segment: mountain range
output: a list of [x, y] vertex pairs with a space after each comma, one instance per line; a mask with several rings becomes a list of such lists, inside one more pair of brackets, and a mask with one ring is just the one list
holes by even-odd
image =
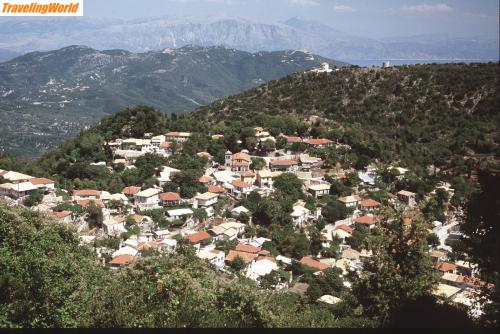
[[122, 49], [134, 52], [142, 52], [170, 47], [177, 48], [189, 44], [205, 46], [222, 45], [228, 47], [251, 52], [285, 50], [289, 49], [304, 50], [330, 58], [352, 62], [351, 60], [404, 59], [419, 60], [497, 60], [499, 56], [498, 51], [498, 36], [479, 36], [471, 38], [436, 35], [410, 36], [377, 40], [354, 35], [340, 31], [320, 22], [299, 18], [293, 18], [281, 23], [264, 23], [234, 18], [172, 18], [166, 17], [125, 20], [83, 17], [85, 18], [32, 18], [0, 21], [0, 61], [25, 52], [51, 50], [75, 44], [87, 46], [98, 49]]
[[330, 60], [307, 52], [289, 50], [283, 51], [251, 53], [223, 47], [204, 47], [189, 45], [177, 49], [167, 48], [162, 50], [137, 53], [121, 50], [100, 51], [84, 46], [71, 46], [53, 51], [30, 53], [0, 64], [0, 132], [0, 148], [19, 157], [32, 157], [74, 135], [84, 127], [96, 123], [103, 115], [113, 113], [127, 106], [139, 104], [152, 105], [165, 113], [189, 111], [222, 97], [237, 93], [271, 80], [280, 78], [288, 74], [318, 67], [325, 61], [332, 66], [343, 66], [345, 63]]

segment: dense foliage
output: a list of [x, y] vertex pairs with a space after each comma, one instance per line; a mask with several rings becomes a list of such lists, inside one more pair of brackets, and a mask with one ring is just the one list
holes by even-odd
[[374, 321], [349, 315], [335, 318], [327, 308], [305, 303], [299, 295], [288, 293], [271, 293], [256, 289], [252, 282], [217, 273], [209, 264], [198, 259], [191, 247], [181, 242], [178, 255], [145, 257], [126, 269], [115, 271], [101, 267], [89, 246], [80, 246], [78, 237], [67, 227], [48, 219], [37, 213], [17, 207], [13, 208], [0, 203], [0, 327], [324, 327], [375, 326]]

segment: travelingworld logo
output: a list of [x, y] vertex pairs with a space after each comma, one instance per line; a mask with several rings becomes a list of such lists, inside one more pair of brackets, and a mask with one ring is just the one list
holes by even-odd
[[0, 0], [0, 16], [83, 16], [83, 0], [62, 0], [58, 1], [50, 0]]

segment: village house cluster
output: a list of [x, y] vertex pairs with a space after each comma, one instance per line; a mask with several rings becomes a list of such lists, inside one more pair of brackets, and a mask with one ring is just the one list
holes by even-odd
[[[173, 176], [182, 170], [162, 165], [156, 176], [156, 184], [148, 188], [128, 186], [115, 194], [95, 189], [78, 189], [65, 196], [56, 192], [54, 181], [0, 169], [0, 175], [6, 182], [0, 185], [0, 196], [19, 204], [34, 191], [41, 190], [44, 195], [44, 201], [32, 209], [41, 211], [61, 222], [75, 226], [83, 242], [93, 246], [103, 264], [115, 268], [123, 267], [152, 252], [168, 253], [175, 252], [181, 242], [192, 244], [198, 257], [209, 262], [221, 271], [231, 272], [238, 261], [240, 273], [258, 283], [272, 272], [285, 271], [297, 263], [313, 270], [315, 275], [321, 275], [324, 270], [334, 267], [340, 268], [345, 278], [350, 270], [360, 274], [364, 264], [374, 254], [364, 249], [355, 249], [346, 242], [360, 225], [375, 230], [380, 222], [379, 212], [383, 204], [369, 197], [363, 189], [373, 189], [377, 175], [377, 166], [369, 166], [364, 170], [325, 169], [321, 158], [310, 155], [310, 149], [332, 147], [349, 150], [349, 146], [324, 138], [303, 138], [281, 134], [287, 144], [302, 143], [305, 150], [296, 153], [286, 149], [269, 153], [265, 156], [253, 156], [246, 150], [225, 153], [223, 164], [216, 163], [208, 152], [198, 152], [197, 156], [209, 159], [204, 174], [197, 181], [208, 189], [190, 198], [182, 198], [179, 192], [163, 192], [162, 186], [171, 181]], [[251, 211], [239, 202], [255, 191], [265, 198], [275, 191], [274, 181], [284, 173], [293, 173], [303, 182], [302, 192], [318, 199], [331, 193], [332, 184], [326, 180], [341, 180], [353, 173], [359, 178], [360, 184], [351, 195], [339, 197], [337, 201], [349, 211], [347, 218], [326, 224], [321, 232], [324, 248], [336, 241], [340, 241], [340, 256], [336, 259], [313, 254], [298, 258], [291, 258], [265, 250], [265, 243], [271, 239], [247, 235], [247, 230], [253, 226]], [[433, 231], [440, 239], [440, 245], [428, 250], [435, 261], [437, 272], [441, 273], [441, 280], [436, 293], [468, 306], [476, 316], [481, 313], [480, 307], [473, 304], [473, 296], [486, 283], [477, 278], [476, 264], [448, 260], [450, 249], [444, 241], [452, 235], [458, 224], [451, 219], [443, 222], [435, 222]], [[192, 133], [171, 131], [162, 135], [145, 134], [144, 138], [122, 138], [107, 143], [115, 156], [110, 165], [103, 162], [94, 163], [112, 169], [113, 165], [123, 164], [126, 169], [135, 168], [134, 164], [138, 157], [151, 152], [169, 158], [178, 147], [190, 139]], [[302, 199], [294, 203], [290, 218], [297, 230], [303, 229], [322, 218], [322, 207], [309, 208]], [[102, 210], [102, 228], [90, 229], [87, 223], [88, 215], [66, 210], [53, 210], [62, 203], [84, 207], [95, 206]], [[406, 189], [393, 194], [391, 201], [401, 206], [408, 214], [404, 221], [407, 226], [412, 225], [412, 213], [418, 202], [416, 194]], [[164, 209], [164, 220], [171, 224], [166, 228], [147, 213], [156, 209]], [[263, 127], [255, 127], [258, 141], [276, 140]], [[96, 241], [114, 237], [120, 240], [117, 250]], [[227, 200], [224, 209], [231, 213], [229, 217], [217, 214], [215, 207], [222, 199]], [[292, 276], [275, 286], [276, 289], [294, 289]], [[262, 158], [266, 164], [260, 169], [252, 169], [252, 158]], [[337, 297], [326, 295], [320, 298], [322, 302], [333, 304], [339, 301]], [[231, 249], [222, 250], [217, 245], [232, 242], [235, 246]], [[401, 167], [389, 167], [398, 170], [400, 179], [409, 170]], [[195, 213], [203, 209], [207, 219], [199, 219]], [[217, 140], [224, 136], [213, 133], [212, 139]], [[454, 192], [448, 185], [442, 185], [447, 192]], [[349, 288], [351, 282], [346, 278], [343, 284]], [[245, 222], [241, 222], [242, 215], [250, 218]]]

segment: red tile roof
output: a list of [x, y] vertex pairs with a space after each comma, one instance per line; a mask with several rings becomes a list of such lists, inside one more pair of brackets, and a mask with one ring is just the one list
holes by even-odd
[[228, 190], [223, 187], [219, 186], [209, 186], [208, 188], [208, 192], [215, 193], [226, 193], [227, 191]]
[[354, 230], [350, 227], [346, 225], [343, 224], [338, 226], [334, 229], [336, 230], [338, 229], [343, 230], [349, 233], [352, 233], [353, 231]]
[[161, 194], [159, 196], [161, 201], [180, 201], [181, 199], [180, 195], [178, 193], [172, 192], [167, 192], [163, 193], [159, 193]]
[[231, 249], [225, 259], [226, 261], [233, 262], [236, 257], [240, 257], [245, 263], [249, 263], [253, 261], [258, 255], [249, 253], [232, 250]]
[[363, 207], [375, 207], [380, 205], [380, 203], [372, 199], [365, 199], [360, 202], [360, 205]]
[[308, 266], [315, 269], [322, 270], [329, 268], [330, 267], [326, 264], [315, 260], [309, 257], [304, 257], [298, 262], [304, 265]]
[[237, 251], [249, 253], [256, 254], [260, 252], [261, 250], [261, 248], [259, 247], [255, 247], [250, 245], [242, 244], [238, 244], [235, 249]]
[[126, 195], [134, 195], [139, 192], [140, 192], [141, 188], [136, 186], [130, 186], [122, 189], [121, 193], [125, 194]]
[[249, 167], [250, 164], [247, 162], [235, 162], [231, 164], [231, 167]]
[[52, 217], [57, 218], [59, 219], [64, 218], [70, 215], [71, 215], [71, 211], [63, 210], [65, 211], [57, 212], [48, 212], [47, 214]]
[[251, 156], [245, 153], [239, 152], [232, 155], [232, 160], [243, 160], [249, 162], [251, 162]]
[[443, 262], [438, 265], [438, 270], [443, 272], [447, 272], [456, 270], [457, 266], [455, 264], [447, 262]]
[[238, 188], [248, 188], [252, 186], [251, 184], [238, 180], [234, 180], [230, 183], [234, 186]]
[[286, 139], [287, 143], [298, 143], [302, 142], [302, 138], [294, 136], [282, 136]]
[[33, 178], [28, 181], [35, 185], [44, 184], [51, 184], [55, 183], [55, 182], [49, 179], [45, 178]]
[[214, 181], [214, 179], [213, 178], [209, 176], [204, 175], [202, 176], [197, 180], [201, 183], [209, 183]]
[[366, 216], [361, 216], [354, 219], [354, 222], [357, 223], [367, 225], [373, 225], [377, 223], [377, 218], [373, 216], [364, 215]]
[[319, 139], [309, 139], [304, 142], [310, 145], [325, 145], [333, 143], [334, 142], [328, 139], [321, 138]]
[[298, 163], [299, 162], [295, 160], [283, 159], [281, 160], [272, 160], [270, 161], [270, 165], [277, 166], [288, 166], [297, 165]]
[[244, 177], [254, 177], [255, 175], [255, 173], [254, 172], [249, 170], [250, 171], [248, 171], [241, 173], [241, 176]]
[[186, 239], [192, 243], [197, 243], [205, 239], [211, 238], [207, 231], [201, 231], [190, 235], [186, 236]]
[[134, 261], [136, 257], [129, 254], [122, 254], [124, 255], [119, 255], [112, 259], [109, 263], [111, 265], [120, 265], [118, 266], [126, 265]]
[[91, 189], [83, 189], [81, 190], [74, 190], [73, 192], [73, 196], [81, 196], [79, 197], [86, 196], [100, 196], [101, 192], [102, 191]]

